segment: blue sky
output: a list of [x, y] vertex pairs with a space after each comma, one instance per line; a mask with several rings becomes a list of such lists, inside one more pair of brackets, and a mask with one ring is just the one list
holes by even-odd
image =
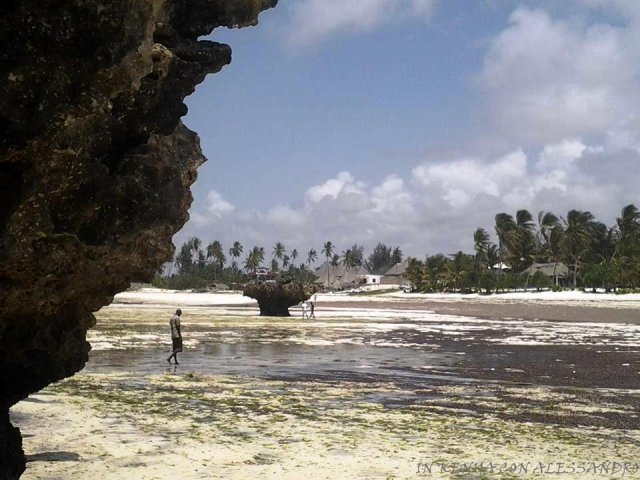
[[210, 76], [187, 101], [189, 112], [183, 121], [199, 134], [207, 163], [199, 169], [190, 221], [174, 239], [177, 244], [197, 234], [205, 244], [217, 238], [227, 248], [236, 239], [248, 248], [261, 244], [269, 252], [276, 241], [283, 241], [289, 249], [308, 250], [331, 240], [341, 252], [356, 242], [369, 249], [379, 241], [400, 246], [406, 254], [449, 253], [472, 247], [472, 232], [480, 226], [491, 230], [494, 214], [528, 207], [534, 214], [543, 209], [564, 215], [570, 207], [589, 210], [610, 224], [625, 203], [640, 203], [637, 187], [640, 179], [640, 34], [640, 2], [633, 0], [574, 0], [542, 1], [480, 0], [472, 2], [433, 0], [281, 0], [275, 9], [262, 13], [258, 28], [215, 31], [211, 39], [232, 45], [234, 61], [219, 74]]

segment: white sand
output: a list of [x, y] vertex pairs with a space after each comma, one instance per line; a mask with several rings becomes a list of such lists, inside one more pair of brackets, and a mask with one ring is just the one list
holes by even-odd
[[[635, 461], [638, 433], [596, 428], [574, 428], [501, 420], [491, 415], [463, 415], [464, 410], [448, 411], [395, 410], [372, 404], [355, 403], [347, 410], [329, 404], [311, 412], [311, 418], [301, 417], [287, 410], [286, 398], [303, 398], [308, 392], [292, 390], [283, 397], [271, 394], [247, 397], [251, 384], [221, 384], [212, 379], [203, 386], [213, 401], [246, 398], [260, 403], [260, 411], [236, 413], [217, 407], [210, 424], [197, 422], [199, 415], [207, 412], [185, 411], [175, 417], [154, 409], [154, 398], [138, 400], [141, 406], [112, 403], [60, 393], [54, 395], [43, 393], [31, 397], [35, 401], [22, 402], [13, 409], [14, 418], [27, 436], [25, 446], [28, 455], [35, 455], [22, 480], [118, 480], [231, 479], [235, 480], [272, 479], [296, 480], [301, 479], [421, 479], [417, 472], [419, 462], [443, 462], [450, 467], [454, 462], [528, 463], [531, 471], [521, 478], [549, 478], [549, 474], [534, 474], [533, 469], [540, 462], [574, 462]], [[525, 389], [519, 394], [545, 401], [555, 400], [566, 406], [566, 415], [591, 408], [568, 396], [552, 397], [545, 389]], [[336, 387], [324, 386], [307, 394], [314, 398], [339, 398], [361, 388], [356, 386], [345, 391]], [[515, 478], [497, 474], [452, 476], [435, 466], [434, 471], [423, 478]], [[166, 377], [156, 379], [160, 385], [181, 387], [190, 383]], [[597, 476], [551, 475], [555, 478], [602, 478]], [[451, 387], [452, 398], [459, 398], [455, 391], [465, 394], [465, 387]], [[477, 402], [490, 404], [500, 400], [485, 397]], [[602, 405], [597, 411], [616, 411]], [[93, 381], [101, 385], [101, 379], [97, 377]]]
[[[346, 302], [360, 303], [367, 302], [400, 302], [405, 301], [464, 302], [496, 303], [531, 302], [549, 304], [563, 303], [569, 305], [580, 305], [600, 307], [610, 306], [617, 307], [640, 308], [640, 294], [631, 294], [619, 295], [608, 293], [593, 293], [576, 290], [557, 292], [544, 291], [540, 292], [532, 291], [488, 295], [445, 293], [427, 294], [398, 292], [375, 295], [351, 295], [340, 293], [317, 294], [317, 303]], [[139, 290], [123, 292], [115, 296], [113, 304], [143, 304], [147, 306], [157, 305], [186, 306], [257, 306], [256, 301], [237, 292], [213, 293], [194, 293], [187, 291], [166, 290], [154, 288], [144, 288]]]
[[143, 288], [135, 291], [128, 291], [117, 294], [114, 298], [114, 304], [133, 304], [158, 305], [195, 306], [234, 305], [246, 305], [257, 304], [254, 299], [247, 297], [238, 292], [218, 293], [194, 293], [187, 291], [166, 290], [155, 288]]
[[477, 300], [487, 302], [494, 302], [518, 300], [521, 301], [537, 301], [541, 300], [545, 301], [562, 302], [637, 302], [640, 307], [640, 294], [629, 294], [619, 295], [611, 293], [596, 293], [574, 290], [557, 292], [547, 291], [524, 291], [487, 295], [471, 294], [441, 293], [431, 294], [409, 293], [398, 292], [382, 295], [385, 297], [414, 299], [437, 300]]

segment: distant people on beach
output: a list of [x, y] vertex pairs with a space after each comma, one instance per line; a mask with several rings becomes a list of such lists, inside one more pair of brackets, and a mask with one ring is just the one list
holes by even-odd
[[308, 318], [307, 315], [308, 304], [305, 302], [303, 302], [301, 306], [302, 308], [302, 319], [304, 319]]
[[175, 313], [171, 318], [169, 323], [170, 323], [172, 342], [172, 353], [167, 359], [168, 363], [171, 364], [171, 358], [174, 358], [176, 366], [179, 364], [177, 357], [177, 353], [182, 352], [182, 341], [181, 328], [180, 317], [182, 313], [181, 309], [177, 309]]
[[315, 318], [315, 309], [316, 295], [315, 293], [311, 296], [310, 303], [310, 313], [309, 318]]

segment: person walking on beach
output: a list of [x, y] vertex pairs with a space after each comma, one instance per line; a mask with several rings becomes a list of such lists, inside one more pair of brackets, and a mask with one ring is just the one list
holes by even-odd
[[315, 318], [315, 314], [314, 312], [315, 310], [316, 294], [314, 293], [311, 298], [310, 301], [310, 313], [309, 318]]
[[168, 363], [171, 364], [171, 358], [174, 358], [176, 366], [179, 363], [177, 357], [177, 353], [182, 352], [182, 341], [181, 330], [180, 317], [182, 313], [181, 309], [177, 309], [174, 315], [170, 318], [170, 323], [172, 342], [172, 353], [167, 359]]
[[302, 319], [306, 319], [307, 317], [307, 308], [308, 306], [306, 302], [303, 302], [301, 306], [302, 308]]

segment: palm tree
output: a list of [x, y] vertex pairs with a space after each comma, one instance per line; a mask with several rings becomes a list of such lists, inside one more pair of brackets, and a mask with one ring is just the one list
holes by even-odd
[[326, 257], [327, 269], [327, 287], [329, 286], [330, 278], [329, 269], [330, 271], [329, 264], [329, 260], [332, 255], [333, 255], [334, 251], [334, 246], [331, 241], [326, 241], [328, 242], [325, 242], [321, 251], [325, 256]]
[[554, 229], [560, 225], [560, 221], [558, 217], [551, 212], [540, 211], [538, 214], [538, 233], [537, 235], [540, 246], [541, 253], [547, 262], [549, 258], [549, 248], [550, 238]]
[[539, 255], [544, 262], [554, 262], [554, 268], [553, 275], [555, 285], [558, 286], [557, 266], [560, 259], [560, 240], [564, 231], [558, 217], [551, 212], [540, 211], [538, 214], [538, 226], [537, 239], [539, 246]]
[[264, 247], [260, 247], [254, 246], [253, 250], [255, 253], [255, 255], [258, 259], [260, 264], [264, 261], [265, 255], [265, 251]]
[[391, 266], [395, 265], [397, 263], [401, 263], [403, 259], [403, 253], [400, 248], [399, 246], [396, 246], [392, 252], [391, 255]]
[[[504, 213], [500, 213], [495, 216], [495, 229], [498, 240], [500, 263], [504, 263], [506, 256], [505, 250], [508, 250], [508, 245], [512, 245], [515, 240], [516, 234], [516, 223], [511, 215]], [[498, 271], [499, 278], [502, 274], [502, 264]]]
[[216, 240], [207, 245], [206, 250], [206, 256], [209, 260], [213, 259], [216, 255], [218, 251], [221, 251], [222, 247], [220, 241]]
[[179, 273], [182, 274], [188, 273], [193, 274], [196, 266], [202, 268], [205, 263], [205, 254], [200, 250], [202, 243], [198, 237], [190, 237], [181, 247], [180, 252], [176, 255], [175, 262]]
[[429, 271], [424, 262], [421, 261], [414, 258], [409, 258], [406, 274], [408, 280], [417, 291], [423, 291], [428, 287], [430, 280], [430, 276]]
[[[488, 232], [482, 228], [478, 228], [474, 233], [473, 237], [474, 241], [474, 249], [476, 253], [474, 260], [475, 268], [476, 281], [478, 281], [482, 274], [487, 271], [488, 257], [487, 252], [491, 244]], [[489, 264], [489, 268], [494, 264]]]
[[312, 248], [308, 251], [307, 256], [307, 263], [310, 269], [310, 264], [314, 262], [317, 258], [317, 251], [314, 249]]
[[530, 266], [534, 259], [535, 249], [535, 237], [534, 232], [535, 226], [532, 214], [526, 209], [516, 211], [516, 235], [515, 242], [513, 246], [513, 263], [518, 266], [517, 270], [521, 271]]
[[299, 254], [297, 250], [297, 249], [294, 248], [291, 253], [291, 265], [292, 269], [294, 267], [294, 263]]
[[209, 244], [206, 248], [206, 258], [212, 260], [214, 267], [214, 279], [217, 279], [218, 272], [221, 272], [226, 262], [226, 258], [224, 254], [222, 245], [220, 241], [216, 240]]
[[245, 270], [252, 272], [255, 274], [258, 268], [264, 260], [264, 247], [254, 246], [248, 255], [245, 261]]
[[237, 268], [237, 264], [235, 261], [235, 259], [239, 258], [243, 251], [243, 247], [238, 241], [234, 241], [233, 245], [229, 250], [229, 255], [233, 258], [232, 265], [235, 268]]
[[531, 213], [527, 210], [517, 210], [515, 220], [511, 215], [504, 213], [500, 213], [495, 217], [496, 225], [495, 229], [498, 237], [500, 254], [503, 262], [508, 259], [511, 266], [516, 271], [521, 271], [533, 262], [535, 250], [535, 237], [533, 232], [535, 227]]
[[193, 252], [196, 253], [200, 250], [202, 244], [201, 240], [197, 237], [192, 237], [190, 240]]
[[498, 247], [498, 246], [492, 243], [490, 243], [487, 248], [486, 253], [487, 265], [492, 266], [499, 262], [500, 258]]
[[565, 233], [562, 225], [559, 223], [550, 230], [547, 243], [548, 259], [554, 263], [554, 270], [553, 274], [556, 287], [559, 283], [557, 273], [557, 265], [562, 259], [562, 246], [564, 242], [563, 238]]
[[594, 215], [587, 211], [570, 210], [567, 215], [566, 219], [563, 219], [565, 229], [563, 239], [563, 249], [567, 257], [573, 266], [573, 288], [575, 289], [577, 285], [577, 274], [578, 264], [585, 251], [590, 244], [593, 227]]
[[183, 274], [190, 273], [193, 267], [193, 260], [191, 244], [190, 240], [182, 244], [180, 250], [175, 256], [175, 260], [174, 260], [177, 270], [179, 274]]
[[470, 268], [473, 257], [460, 251], [449, 256], [452, 257], [444, 262], [442, 270], [438, 273], [438, 278], [445, 284], [447, 288], [457, 290], [464, 286], [465, 282], [468, 278], [471, 268]]
[[476, 258], [481, 261], [486, 261], [486, 256], [487, 250], [490, 244], [490, 239], [489, 235], [484, 228], [478, 228], [474, 233], [473, 237], [474, 241], [474, 249], [476, 253]]
[[283, 271], [285, 268], [286, 270], [289, 265], [290, 259], [289, 255], [287, 255], [285, 254], [282, 259], [283, 263]]
[[620, 237], [623, 238], [639, 230], [640, 228], [640, 212], [634, 204], [629, 204], [622, 209], [620, 217], [616, 219], [617, 228], [620, 234]]
[[254, 250], [250, 251], [245, 260], [244, 265], [244, 269], [248, 272], [253, 272], [255, 273], [259, 265], [259, 263], [255, 255], [255, 254]]
[[640, 279], [638, 274], [640, 271], [640, 211], [632, 204], [626, 206], [622, 209], [621, 216], [617, 218], [615, 230], [615, 238], [616, 242], [614, 254], [618, 262], [621, 274], [619, 279], [628, 286], [635, 286]]
[[362, 265], [363, 255], [363, 247], [355, 244], [353, 246], [342, 253], [342, 258], [341, 263], [347, 268], [354, 268], [358, 266]]
[[640, 231], [640, 211], [632, 204], [631, 204], [624, 207], [621, 212], [621, 216], [616, 219], [616, 235], [617, 239], [616, 250], [616, 254], [622, 255], [627, 254], [636, 247], [638, 246], [637, 242]]
[[277, 242], [274, 247], [273, 252], [274, 257], [277, 259], [282, 259], [283, 256], [285, 252], [285, 247], [283, 243], [281, 242]]
[[349, 269], [357, 267], [357, 263], [354, 252], [350, 249], [346, 249], [348, 250], [342, 252], [342, 256], [341, 261], [342, 265]]

